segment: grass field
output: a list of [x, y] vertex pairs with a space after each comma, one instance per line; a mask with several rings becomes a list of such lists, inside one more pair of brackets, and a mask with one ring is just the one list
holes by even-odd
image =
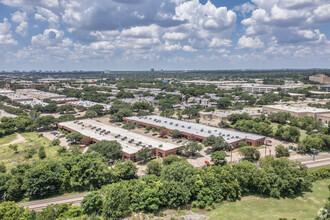
[[7, 144], [15, 140], [17, 136], [17, 134], [13, 134], [6, 136], [2, 138], [0, 138], [0, 146], [3, 145]]
[[[39, 160], [38, 153], [40, 147], [43, 146], [45, 149], [47, 157], [52, 158], [53, 158], [57, 156], [57, 152], [58, 146], [51, 146], [51, 141], [44, 137], [39, 137], [37, 132], [31, 132], [27, 133], [21, 133], [22, 136], [26, 139], [25, 143], [16, 144], [18, 148], [18, 153], [16, 153], [11, 149], [7, 146], [0, 146], [0, 162], [4, 162], [8, 170], [9, 169], [10, 169], [14, 166], [20, 163], [25, 162], [32, 162], [38, 160]], [[36, 153], [30, 158], [29, 159], [25, 158], [25, 156], [30, 149], [34, 149]]]
[[325, 203], [330, 195], [328, 187], [330, 183], [330, 179], [314, 182], [312, 192], [308, 192], [303, 195], [293, 199], [285, 199], [263, 198], [251, 196], [244, 197], [241, 201], [233, 202], [227, 202], [218, 206], [213, 210], [204, 214], [210, 217], [211, 220], [229, 219], [233, 220], [240, 219], [258, 219], [262, 220], [266, 219], [269, 220], [283, 218], [300, 220], [301, 219], [315, 219], [317, 216], [317, 212]]

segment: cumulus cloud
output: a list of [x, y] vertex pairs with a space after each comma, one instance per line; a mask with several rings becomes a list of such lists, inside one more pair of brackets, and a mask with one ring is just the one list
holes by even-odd
[[17, 43], [17, 41], [13, 39], [11, 29], [11, 25], [6, 17], [5, 19], [4, 17], [2, 24], [0, 21], [0, 45], [16, 45]]
[[264, 43], [257, 37], [256, 38], [248, 37], [247, 38], [244, 34], [238, 41], [238, 48], [241, 49], [246, 49], [248, 48], [253, 49], [262, 48], [264, 47]]

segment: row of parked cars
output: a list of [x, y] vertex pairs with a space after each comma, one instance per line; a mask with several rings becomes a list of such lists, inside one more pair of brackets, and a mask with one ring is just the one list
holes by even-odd
[[65, 137], [65, 135], [57, 132], [55, 131], [51, 131], [50, 133], [56, 137], [61, 138]]

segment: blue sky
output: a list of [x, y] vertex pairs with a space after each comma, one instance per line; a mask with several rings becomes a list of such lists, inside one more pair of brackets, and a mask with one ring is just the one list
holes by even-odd
[[168, 70], [181, 69], [254, 69], [292, 68], [330, 68], [330, 2], [325, 0], [198, 0], [52, 0], [0, 0], [0, 70], [147, 70], [151, 68]]

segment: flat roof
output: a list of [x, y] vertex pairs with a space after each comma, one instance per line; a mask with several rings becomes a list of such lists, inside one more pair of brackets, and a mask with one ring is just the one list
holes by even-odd
[[260, 139], [265, 138], [265, 136], [237, 131], [221, 128], [200, 124], [199, 123], [187, 122], [175, 119], [163, 117], [161, 116], [152, 115], [148, 116], [144, 116], [140, 117], [135, 116], [131, 117], [126, 117], [126, 119], [132, 120], [149, 124], [161, 127], [165, 127], [171, 130], [178, 130], [181, 132], [187, 133], [198, 136], [204, 137], [208, 137], [212, 135], [217, 136], [222, 136], [226, 142], [231, 143], [245, 139], [256, 140]]
[[79, 100], [81, 101], [72, 101], [67, 103], [71, 104], [81, 106], [88, 108], [93, 106], [96, 105], [102, 105], [104, 108], [104, 110], [110, 110], [111, 105], [109, 104], [100, 103], [89, 101], [83, 101]]
[[235, 111], [230, 111], [214, 112], [200, 112], [201, 115], [208, 115], [210, 114], [215, 115], [221, 117], [226, 117], [232, 114], [239, 114], [248, 113], [250, 115], [261, 115], [261, 113], [256, 112], [258, 111], [242, 110], [233, 110]]
[[[116, 141], [120, 143], [123, 149], [123, 152], [130, 154], [133, 154], [140, 150], [144, 148], [143, 146], [151, 148], [157, 148], [166, 151], [178, 148], [181, 146], [167, 142], [136, 133], [122, 128], [98, 122], [96, 120], [88, 119], [83, 119], [85, 120], [73, 121], [59, 123], [60, 126], [64, 126], [73, 130], [80, 133], [85, 136], [101, 141], [101, 140]], [[105, 132], [110, 131], [107, 135], [104, 131], [101, 135], [100, 133], [103, 129]], [[132, 140], [133, 139], [132, 143], [127, 142]], [[138, 146], [136, 144], [142, 142]], [[125, 140], [121, 140], [125, 137]]]
[[329, 112], [330, 114], [330, 110], [326, 109], [310, 107], [297, 107], [293, 106], [277, 105], [270, 105], [266, 106], [263, 107], [266, 107], [281, 110], [293, 112], [298, 113], [305, 113], [303, 112], [310, 113], [325, 113]]
[[46, 106], [50, 104], [45, 102], [44, 102], [40, 100], [34, 100], [30, 101], [18, 101], [20, 104], [25, 105], [31, 105], [31, 107], [35, 107], [33, 106], [38, 105]]

